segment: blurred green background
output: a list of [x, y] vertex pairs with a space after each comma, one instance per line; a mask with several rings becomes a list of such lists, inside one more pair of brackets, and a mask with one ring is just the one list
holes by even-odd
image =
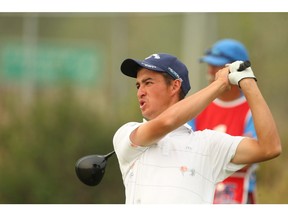
[[288, 58], [288, 13], [282, 13], [99, 13], [65, 13], [0, 13], [0, 204], [121, 204], [125, 202], [124, 188], [116, 156], [109, 158], [105, 175], [101, 183], [95, 187], [86, 186], [77, 179], [74, 168], [76, 161], [81, 157], [92, 154], [105, 154], [113, 150], [112, 139], [116, 129], [128, 121], [142, 121], [136, 98], [135, 81], [122, 75], [119, 68], [122, 61], [128, 57], [142, 59], [153, 53], [164, 52], [178, 56], [189, 68], [192, 88], [190, 94], [198, 90], [206, 85], [205, 66], [199, 63], [199, 58], [217, 39], [232, 38], [242, 41], [249, 51], [254, 72], [258, 79], [258, 84], [274, 115], [280, 132], [283, 145], [283, 152], [281, 156], [273, 160], [261, 163], [257, 172], [257, 202], [263, 204], [288, 203], [288, 172], [286, 167], [288, 160], [287, 154], [288, 78], [286, 65]]

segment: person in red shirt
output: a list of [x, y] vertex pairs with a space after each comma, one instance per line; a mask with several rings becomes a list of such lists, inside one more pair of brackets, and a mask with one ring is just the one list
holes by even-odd
[[[250, 108], [240, 88], [236, 85], [232, 86], [230, 91], [225, 92], [217, 98], [195, 118], [188, 123], [194, 131], [199, 130], [210, 129], [219, 131], [236, 136], [246, 136], [256, 138], [256, 134]], [[225, 203], [244, 203], [255, 204], [256, 180], [256, 175], [255, 171], [258, 165], [254, 164], [235, 173], [217, 185], [214, 200], [214, 204]], [[208, 64], [208, 82], [213, 82], [217, 71], [225, 67], [225, 65], [238, 60], [243, 61], [249, 60], [248, 52], [244, 45], [239, 41], [232, 39], [223, 39], [216, 42], [205, 54], [200, 60], [200, 61]]]

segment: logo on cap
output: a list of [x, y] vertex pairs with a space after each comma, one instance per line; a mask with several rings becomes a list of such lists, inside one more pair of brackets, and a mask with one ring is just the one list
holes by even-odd
[[150, 58], [153, 57], [156, 59], [160, 59], [160, 56], [157, 54], [153, 54], [149, 56], [144, 59], [146, 60]]

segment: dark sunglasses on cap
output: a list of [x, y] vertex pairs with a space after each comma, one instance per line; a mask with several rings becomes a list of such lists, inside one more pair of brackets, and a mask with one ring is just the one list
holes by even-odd
[[233, 59], [229, 56], [215, 49], [209, 49], [205, 52], [205, 56], [209, 56], [220, 57], [225, 58], [231, 62], [233, 62], [236, 60], [234, 59]]

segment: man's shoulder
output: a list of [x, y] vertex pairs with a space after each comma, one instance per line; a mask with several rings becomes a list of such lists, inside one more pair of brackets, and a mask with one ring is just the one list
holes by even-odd
[[126, 123], [125, 123], [119, 127], [117, 131], [126, 130], [127, 129], [136, 127], [142, 124], [142, 122], [128, 122]]
[[128, 122], [119, 127], [117, 131], [115, 133], [114, 137], [116, 137], [120, 135], [121, 137], [123, 134], [130, 133], [136, 128], [140, 126], [139, 125], [143, 124], [143, 122], [142, 122]]

